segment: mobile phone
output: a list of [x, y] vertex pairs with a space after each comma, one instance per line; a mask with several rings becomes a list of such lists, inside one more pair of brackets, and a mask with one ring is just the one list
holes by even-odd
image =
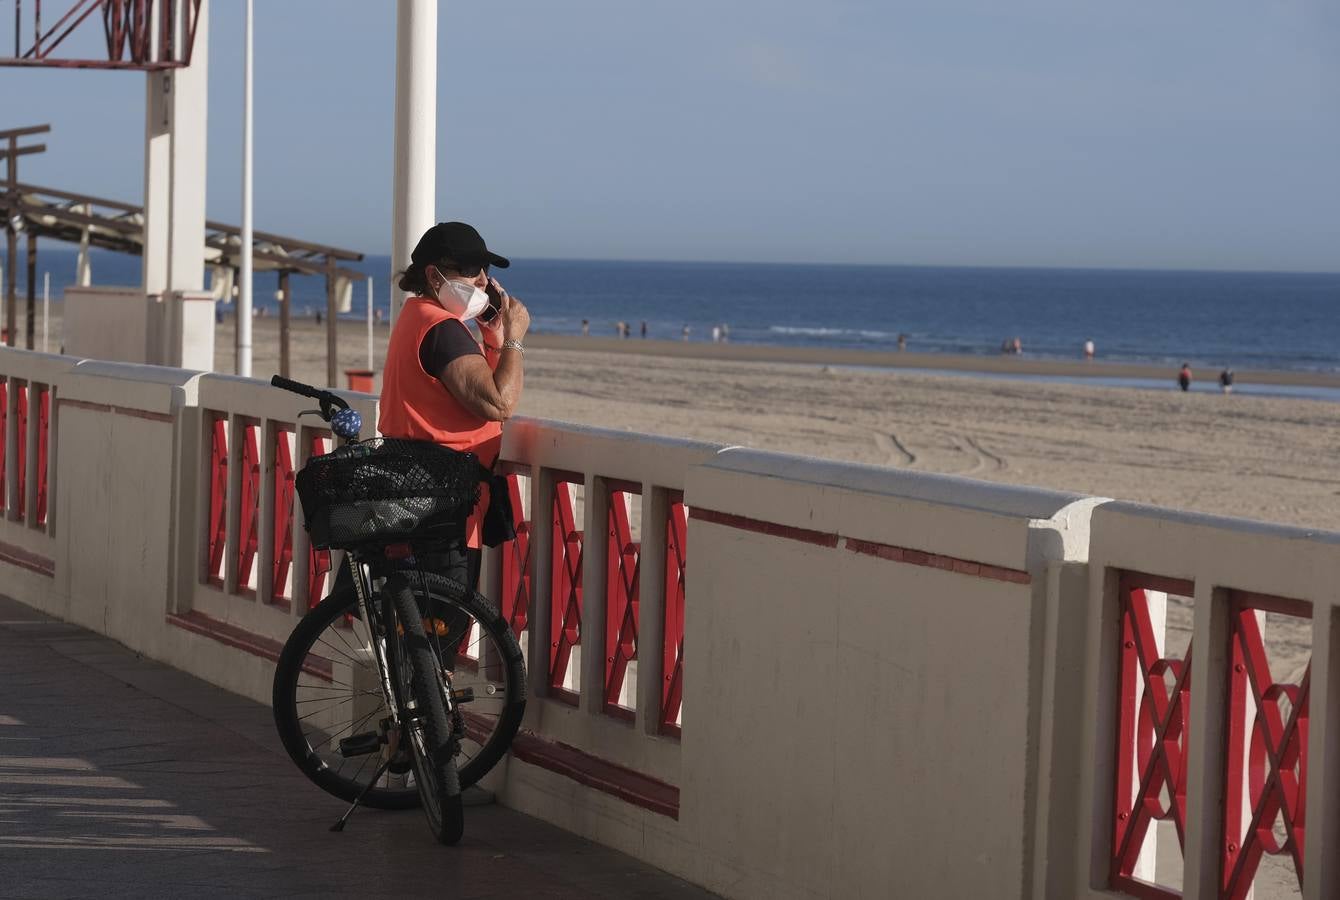
[[485, 289], [489, 302], [488, 306], [479, 314], [478, 319], [485, 324], [492, 323], [500, 313], [502, 301], [502, 294], [496, 282], [490, 277]]

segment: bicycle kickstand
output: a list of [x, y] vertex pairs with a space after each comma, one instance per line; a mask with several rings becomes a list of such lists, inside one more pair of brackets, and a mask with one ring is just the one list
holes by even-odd
[[333, 832], [342, 832], [346, 823], [369, 790], [376, 784], [389, 768], [392, 758], [388, 757], [382, 764], [355, 799], [349, 808], [343, 815], [329, 830]]

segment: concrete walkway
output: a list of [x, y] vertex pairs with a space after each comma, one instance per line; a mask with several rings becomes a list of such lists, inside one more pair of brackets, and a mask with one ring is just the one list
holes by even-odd
[[369, 898], [382, 896], [470, 898], [707, 898], [713, 895], [648, 866], [501, 806], [467, 808], [467, 837], [455, 849], [436, 846], [419, 811], [396, 813], [360, 809], [342, 835], [327, 832], [345, 805], [311, 785], [294, 767], [277, 742], [269, 709], [147, 659], [95, 633], [56, 621], [0, 595], [0, 898], [130, 897], [141, 898]]

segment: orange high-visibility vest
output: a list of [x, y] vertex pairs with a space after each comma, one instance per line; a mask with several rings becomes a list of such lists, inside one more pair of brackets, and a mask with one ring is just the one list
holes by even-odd
[[[429, 331], [441, 322], [458, 317], [442, 308], [435, 300], [421, 297], [407, 298], [398, 316], [390, 338], [383, 375], [378, 430], [383, 436], [430, 441], [458, 450], [474, 452], [483, 465], [491, 467], [500, 451], [502, 423], [481, 418], [465, 408], [434, 375], [425, 371], [420, 360], [420, 348]], [[482, 485], [480, 502], [470, 517], [467, 528], [469, 546], [478, 548], [480, 523], [488, 501], [488, 483]], [[496, 357], [490, 366], [497, 367]]]

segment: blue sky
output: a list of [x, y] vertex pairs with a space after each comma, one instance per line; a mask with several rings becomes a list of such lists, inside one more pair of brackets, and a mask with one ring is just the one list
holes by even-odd
[[[932, 2], [729, 0], [632, 3], [622, 0], [453, 0], [440, 6], [437, 214], [474, 222], [494, 245], [518, 257], [544, 257], [1259, 269], [1340, 271], [1340, 5], [1328, 0], [1076, 3], [1071, 0], [938, 0]], [[394, 69], [394, 4], [343, 0], [256, 0], [256, 224], [260, 228], [376, 253], [389, 249]], [[0, 69], [2, 128], [50, 120], [49, 153], [22, 164], [24, 180], [132, 201], [142, 197], [143, 78], [142, 74]], [[209, 216], [239, 220], [242, 3], [211, 0]], [[0, 46], [12, 47], [12, 20], [0, 24]], [[101, 29], [90, 19], [86, 40], [97, 41]]]

